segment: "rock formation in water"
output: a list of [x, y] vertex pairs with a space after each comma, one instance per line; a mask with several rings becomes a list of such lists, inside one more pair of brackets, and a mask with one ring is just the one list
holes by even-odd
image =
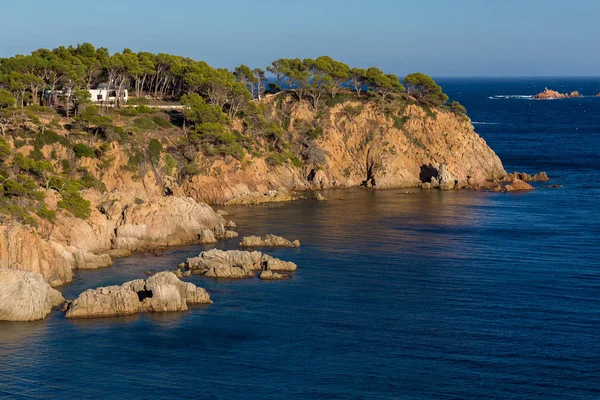
[[289, 278], [289, 276], [268, 270], [263, 270], [259, 275], [259, 279], [264, 280], [280, 280]]
[[240, 243], [240, 247], [288, 247], [295, 248], [300, 247], [300, 242], [297, 240], [291, 241], [282, 237], [269, 234], [262, 237], [256, 236], [243, 237]]
[[187, 310], [189, 304], [208, 304], [212, 303], [207, 292], [202, 288], [197, 287], [193, 284], [180, 281], [173, 272], [160, 272], [145, 280], [140, 279], [113, 286], [90, 289], [84, 292], [76, 299], [65, 304], [66, 318], [93, 318], [129, 315], [139, 313], [150, 312], [183, 311]]
[[576, 98], [581, 97], [580, 93], [578, 91], [574, 91], [570, 93], [560, 93], [556, 91], [552, 90], [546, 88], [544, 91], [532, 97], [535, 99], [555, 99]]
[[543, 171], [536, 174], [532, 175], [526, 173], [516, 172], [507, 175], [504, 179], [506, 181], [512, 181], [518, 179], [525, 182], [529, 182], [536, 181], [545, 182], [549, 180], [549, 178], [546, 172]]
[[534, 190], [534, 187], [530, 185], [530, 184], [519, 179], [515, 179], [509, 184], [501, 187], [500, 190], [504, 192], [525, 191]]
[[327, 201], [328, 199], [320, 193], [317, 193], [316, 196], [316, 200], [319, 201]]
[[255, 276], [255, 272], [265, 270], [283, 272], [292, 272], [297, 270], [297, 265], [291, 262], [287, 262], [256, 251], [251, 252], [234, 250], [224, 251], [215, 249], [200, 253], [198, 257], [187, 259], [184, 266], [194, 274], [203, 275], [207, 277], [235, 279], [251, 278]]
[[0, 321], [32, 321], [44, 319], [51, 312], [52, 308], [61, 304], [64, 300], [61, 293], [51, 287], [40, 274], [12, 269], [0, 268]]

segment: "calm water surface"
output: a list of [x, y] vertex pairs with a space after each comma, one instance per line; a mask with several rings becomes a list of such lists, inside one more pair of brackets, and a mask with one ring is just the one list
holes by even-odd
[[[533, 79], [441, 80], [447, 92], [466, 105], [477, 129], [504, 161], [507, 170], [547, 171], [562, 188], [543, 188], [531, 193], [511, 194], [398, 190], [372, 192], [365, 190], [327, 191], [328, 202], [303, 201], [287, 204], [228, 208], [242, 235], [273, 233], [302, 241], [302, 248], [267, 251], [274, 256], [295, 262], [301, 267], [292, 280], [275, 282], [246, 281], [218, 281], [192, 276], [191, 281], [208, 289], [215, 303], [180, 313], [143, 315], [100, 320], [68, 321], [58, 311], [42, 322], [23, 324], [0, 323], [0, 398], [224, 398], [525, 399], [600, 399], [600, 234], [598, 210], [600, 171], [600, 99], [592, 98], [539, 102], [517, 96], [537, 93], [546, 86], [563, 91], [578, 90], [587, 95], [600, 91], [600, 80]], [[85, 289], [144, 277], [144, 271], [172, 269], [180, 262], [208, 247], [192, 246], [172, 249], [163, 255], [139, 254], [120, 260], [111, 269], [79, 272], [74, 283], [61, 289], [67, 298], [73, 298]], [[236, 240], [218, 246], [237, 249]]]

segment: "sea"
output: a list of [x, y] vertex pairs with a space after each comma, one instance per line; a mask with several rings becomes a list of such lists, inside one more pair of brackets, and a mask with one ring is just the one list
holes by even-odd
[[[0, 323], [0, 398], [17, 399], [461, 399], [600, 399], [600, 99], [600, 78], [445, 78], [437, 80], [451, 97], [465, 105], [476, 130], [499, 155], [507, 171], [548, 172], [550, 183], [535, 183], [536, 191], [520, 193], [356, 189], [323, 191], [329, 202], [308, 201], [227, 208], [241, 235], [272, 233], [303, 242], [299, 249], [267, 249], [268, 254], [297, 263], [300, 269], [290, 280], [267, 282], [256, 279], [239, 281], [214, 280], [196, 276], [188, 280], [208, 289], [215, 304], [191, 307], [189, 311], [92, 320], [67, 320], [56, 310], [44, 321], [29, 323]], [[199, 246], [176, 247], [159, 254], [142, 253], [118, 260], [111, 269], [77, 272], [74, 282], [59, 289], [71, 300], [84, 290], [145, 277], [144, 271], [173, 270], [177, 264], [209, 247]], [[584, 98], [536, 101], [530, 97], [547, 87], [562, 92], [580, 91]], [[225, 249], [237, 249], [236, 239], [216, 246]]]

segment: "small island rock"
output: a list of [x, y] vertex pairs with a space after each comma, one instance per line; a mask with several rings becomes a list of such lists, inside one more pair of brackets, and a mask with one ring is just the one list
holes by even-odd
[[574, 91], [570, 93], [560, 93], [556, 91], [552, 90], [546, 88], [544, 91], [532, 97], [535, 99], [555, 99], [576, 98], [581, 97], [580, 93], [578, 91]]
[[201, 275], [208, 277], [219, 278], [238, 279], [251, 278], [255, 276], [255, 272], [267, 270], [292, 272], [298, 269], [296, 263], [283, 261], [257, 251], [252, 252], [233, 250], [226, 251], [215, 249], [207, 251], [201, 253], [198, 257], [191, 258], [186, 261], [186, 268], [194, 274]]
[[155, 274], [146, 280], [140, 279], [117, 285], [86, 290], [77, 299], [67, 302], [65, 318], [93, 318], [130, 315], [138, 313], [148, 312], [183, 311], [188, 309], [188, 304], [208, 304], [212, 303], [208, 294], [203, 288], [197, 287], [193, 284], [180, 281], [174, 273], [166, 271]]
[[288, 247], [295, 248], [300, 247], [300, 242], [296, 240], [292, 242], [282, 237], [269, 234], [263, 237], [257, 236], [251, 236], [242, 238], [240, 245], [242, 247]]

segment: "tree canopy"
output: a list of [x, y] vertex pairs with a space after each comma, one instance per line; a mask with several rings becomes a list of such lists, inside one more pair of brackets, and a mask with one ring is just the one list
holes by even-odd
[[[393, 93], [407, 92], [419, 101], [432, 106], [440, 106], [447, 102], [448, 98], [431, 78], [421, 73], [410, 74], [404, 80], [404, 86], [396, 75], [387, 73], [376, 67], [364, 69], [351, 67], [328, 56], [321, 56], [314, 59], [284, 58], [273, 61], [266, 69], [252, 68], [243, 64], [231, 71], [221, 68], [213, 68], [205, 62], [163, 53], [134, 52], [128, 48], [111, 55], [106, 48], [95, 48], [90, 42], [75, 46], [59, 47], [52, 50], [40, 49], [29, 54], [0, 59], [0, 107], [21, 106], [36, 104], [63, 109], [68, 117], [86, 107], [85, 97], [89, 90], [103, 82], [105, 89], [116, 92], [117, 107], [126, 89], [132, 97], [142, 97], [179, 100], [184, 96], [199, 95], [209, 104], [220, 108], [232, 118], [236, 117], [252, 99], [260, 99], [267, 90], [271, 93], [282, 90], [294, 93], [299, 101], [308, 100], [316, 109], [325, 97], [335, 98], [340, 91], [353, 89], [358, 97], [369, 91], [385, 99]], [[268, 82], [266, 73], [272, 74], [272, 83]]]

